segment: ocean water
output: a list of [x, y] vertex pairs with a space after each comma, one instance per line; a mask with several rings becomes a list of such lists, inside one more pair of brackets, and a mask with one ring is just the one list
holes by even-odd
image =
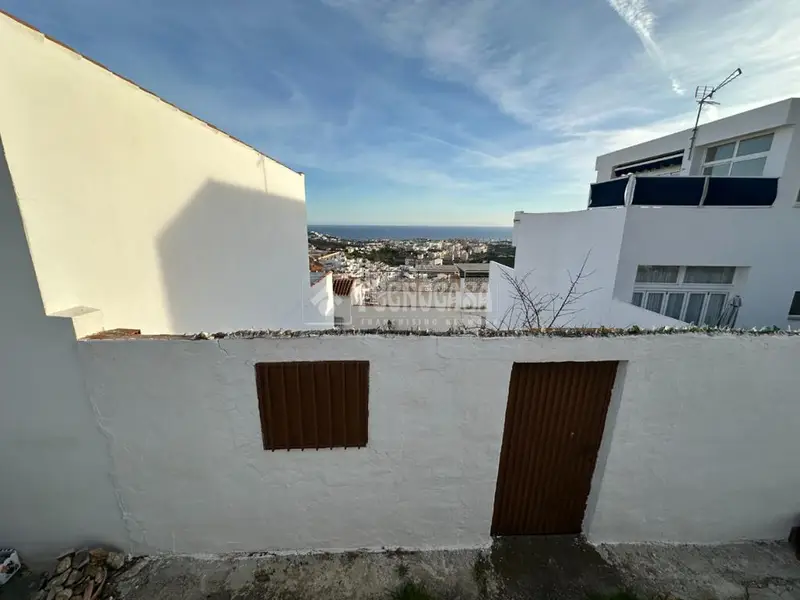
[[386, 239], [397, 240], [422, 239], [440, 240], [455, 239], [499, 240], [511, 240], [512, 227], [470, 226], [392, 226], [370, 225], [309, 225], [308, 229], [325, 234], [351, 240]]

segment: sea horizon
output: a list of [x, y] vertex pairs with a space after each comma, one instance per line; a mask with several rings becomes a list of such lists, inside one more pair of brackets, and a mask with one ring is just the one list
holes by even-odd
[[437, 240], [458, 239], [497, 240], [511, 240], [512, 227], [494, 226], [458, 226], [436, 225], [334, 225], [316, 224], [307, 226], [307, 230], [344, 239], [359, 240], [381, 239], [400, 240], [423, 239]]

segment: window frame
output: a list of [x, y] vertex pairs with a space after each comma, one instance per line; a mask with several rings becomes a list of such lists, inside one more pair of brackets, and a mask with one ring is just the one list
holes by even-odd
[[[720, 294], [725, 295], [722, 304], [723, 310], [731, 295], [730, 291], [718, 290], [708, 290], [686, 289], [681, 290], [674, 288], [661, 287], [660, 289], [635, 290], [633, 294], [642, 294], [642, 305], [633, 304], [645, 310], [684, 322], [688, 325], [700, 327], [713, 325], [707, 325], [705, 321], [708, 315], [709, 301], [712, 295]], [[704, 297], [698, 323], [692, 323], [685, 320], [689, 305], [689, 297], [693, 294], [702, 294]], [[676, 318], [666, 314], [668, 303], [668, 299], [671, 294], [682, 294], [683, 298], [680, 312], [680, 316]], [[651, 294], [657, 294], [662, 295], [661, 307], [659, 311], [650, 311], [646, 306], [648, 298]], [[800, 320], [800, 316], [797, 316], [796, 319]]]
[[[691, 294], [700, 294], [704, 296], [698, 322], [692, 325], [700, 327], [706, 326], [705, 321], [708, 315], [708, 310], [711, 296], [715, 294], [724, 294], [722, 305], [722, 311], [734, 293], [737, 271], [737, 267], [729, 265], [722, 266], [716, 265], [679, 265], [677, 283], [647, 283], [634, 281], [631, 304], [647, 310], [648, 297], [652, 294], [661, 294], [662, 298], [659, 311], [651, 311], [665, 316], [669, 305], [670, 294], [683, 294], [680, 313], [678, 320], [686, 322], [685, 318], [689, 308]], [[730, 283], [684, 283], [687, 269], [694, 267], [708, 267], [733, 268], [733, 275]], [[637, 265], [637, 274], [640, 267], [665, 266], [676, 266], [674, 265]], [[638, 295], [641, 303], [635, 303]], [[796, 317], [800, 320], [800, 316]]]
[[[763, 170], [760, 176], [751, 175], [739, 176], [730, 174], [734, 163], [761, 158], [767, 158], [774, 142], [774, 136], [775, 132], [773, 131], [726, 142], [719, 143], [706, 147], [700, 171], [702, 176], [707, 177], [764, 177]], [[747, 141], [767, 136], [771, 136], [770, 146], [767, 151], [738, 156], [740, 144]], [[708, 161], [707, 158], [709, 154], [710, 150], [731, 144], [734, 143], [733, 156], [723, 159]], [[728, 172], [724, 175], [714, 175], [706, 173], [706, 169], [723, 165], [728, 163]]]

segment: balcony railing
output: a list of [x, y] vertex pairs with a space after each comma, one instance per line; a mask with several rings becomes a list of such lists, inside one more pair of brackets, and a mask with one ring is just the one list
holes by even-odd
[[591, 185], [589, 208], [609, 207], [630, 205], [651, 206], [713, 206], [746, 207], [771, 206], [774, 202], [777, 194], [778, 178], [766, 177], [690, 177], [632, 176]]

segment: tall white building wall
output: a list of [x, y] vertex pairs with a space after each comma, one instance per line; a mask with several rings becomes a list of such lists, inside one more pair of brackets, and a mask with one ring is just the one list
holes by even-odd
[[0, 313], [0, 402], [3, 416], [0, 420], [0, 476], [3, 482], [0, 497], [0, 537], [2, 544], [23, 550], [26, 558], [51, 556], [67, 547], [100, 541], [125, 548], [128, 540], [119, 499], [115, 496], [107, 440], [101, 432], [87, 397], [77, 351], [77, 344], [70, 320], [45, 315], [14, 191], [0, 140]]
[[304, 177], [172, 106], [5, 15], [0, 15], [0, 78], [4, 83], [0, 101], [0, 126], [47, 314], [82, 306], [100, 309], [106, 328], [128, 327], [150, 332], [174, 332], [252, 328], [302, 327], [302, 308], [309, 292]]
[[[735, 266], [740, 268], [731, 293], [740, 295], [743, 300], [736, 326], [747, 327], [777, 326], [783, 328], [798, 323], [788, 320], [788, 313], [794, 292], [800, 290], [800, 263], [786, 259], [800, 251], [798, 195], [800, 188], [800, 170], [794, 167], [800, 164], [800, 138], [795, 125], [784, 125], [776, 130], [764, 172], [764, 176], [779, 177], [778, 192], [773, 206], [745, 208], [725, 207], [660, 207], [628, 206], [615, 290], [616, 297], [625, 301], [631, 301], [637, 265]], [[691, 167], [698, 173], [708, 143], [744, 136], [756, 128], [765, 128], [800, 117], [800, 102], [786, 101], [754, 111], [702, 126], [697, 140], [708, 142], [695, 153], [696, 166]], [[672, 144], [664, 138], [649, 144]], [[588, 212], [604, 211], [609, 209], [593, 209]], [[647, 148], [656, 152], [660, 148]]]
[[[612, 302], [623, 236], [626, 224], [626, 210], [616, 209], [537, 214], [517, 213], [515, 217], [514, 235], [516, 246], [514, 276], [534, 297], [558, 294], [563, 298], [568, 294], [572, 280], [576, 278], [585, 260], [584, 279], [576, 290], [576, 294], [587, 293], [574, 304], [566, 309], [567, 313], [556, 321], [555, 326], [623, 326], [631, 324], [626, 315], [623, 321], [617, 322], [618, 311], [612, 312]], [[524, 326], [519, 319], [512, 319], [516, 327]], [[552, 312], [545, 310], [544, 319], [550, 319]], [[670, 319], [661, 324], [671, 324]]]
[[683, 207], [629, 207], [618, 272], [616, 291], [620, 300], [631, 301], [637, 265], [691, 265], [740, 267], [731, 294], [741, 295], [743, 303], [737, 320], [737, 327], [776, 326], [783, 328], [790, 324], [787, 317], [794, 290], [800, 290], [800, 265], [785, 257], [795, 255], [799, 245], [796, 233], [800, 227], [800, 211], [790, 206], [778, 206], [763, 208], [687, 209]]

